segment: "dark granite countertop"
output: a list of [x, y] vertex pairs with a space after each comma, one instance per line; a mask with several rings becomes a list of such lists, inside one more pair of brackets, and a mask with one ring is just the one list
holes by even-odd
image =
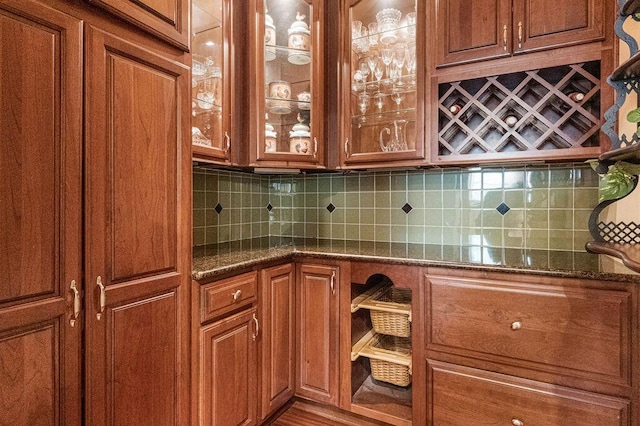
[[371, 261], [416, 266], [447, 267], [465, 269], [502, 272], [514, 271], [563, 277], [607, 280], [640, 283], [640, 274], [613, 273], [602, 270], [599, 255], [580, 252], [458, 246], [382, 243], [336, 240], [276, 239], [263, 238], [194, 248], [193, 253], [193, 280], [206, 281], [224, 274], [242, 270], [266, 262], [276, 261], [298, 256], [347, 260]]

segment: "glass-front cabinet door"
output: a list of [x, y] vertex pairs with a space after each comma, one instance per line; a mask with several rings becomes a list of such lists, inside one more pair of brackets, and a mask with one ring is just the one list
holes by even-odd
[[228, 50], [230, 35], [229, 27], [230, 17], [229, 1], [221, 0], [192, 0], [192, 7], [192, 112], [192, 147], [194, 159], [228, 164], [231, 147], [229, 105], [229, 86], [226, 81], [229, 74], [229, 54]]
[[253, 0], [258, 21], [254, 27], [253, 37], [255, 44], [253, 60], [252, 87], [251, 118], [252, 133], [251, 165], [303, 168], [322, 168], [324, 162], [323, 131], [323, 75], [322, 71], [323, 57], [323, 1], [313, 0]]
[[342, 164], [346, 167], [367, 163], [411, 163], [424, 158], [424, 55], [424, 25], [426, 14], [424, 1], [408, 0], [353, 0], [343, 2], [344, 32], [342, 51], [343, 68], [341, 96], [342, 108], [343, 149], [341, 150]]

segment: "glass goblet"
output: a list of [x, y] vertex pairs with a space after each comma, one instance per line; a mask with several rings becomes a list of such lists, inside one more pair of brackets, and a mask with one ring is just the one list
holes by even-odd
[[365, 84], [370, 73], [370, 69], [368, 64], [366, 60], [363, 60], [359, 65], [359, 70], [361, 74], [363, 77], [363, 81]]
[[371, 101], [369, 94], [365, 92], [358, 94], [357, 103], [357, 105], [362, 115], [362, 116], [360, 121], [365, 123], [366, 119], [364, 115], [367, 111], [370, 105], [370, 101]]
[[383, 48], [381, 51], [381, 55], [382, 61], [386, 67], [387, 77], [389, 77], [389, 66], [391, 63], [393, 59], [393, 49], [389, 48]]
[[405, 98], [405, 94], [403, 89], [399, 87], [395, 86], [393, 87], [391, 97], [394, 102], [396, 103], [397, 107], [397, 113], [400, 114], [400, 106], [402, 102]]

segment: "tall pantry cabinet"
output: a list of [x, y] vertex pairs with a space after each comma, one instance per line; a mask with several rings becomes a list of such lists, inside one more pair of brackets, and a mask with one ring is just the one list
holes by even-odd
[[78, 2], [0, 0], [1, 133], [0, 154], [0, 275], [0, 422], [4, 424], [138, 424], [175, 425], [188, 423], [188, 306], [190, 203], [190, 144], [188, 118], [189, 71], [182, 51], [128, 26], [98, 9]]

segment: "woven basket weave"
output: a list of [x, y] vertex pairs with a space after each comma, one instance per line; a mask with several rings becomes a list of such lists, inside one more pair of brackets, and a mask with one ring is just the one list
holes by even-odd
[[[370, 358], [371, 374], [374, 379], [403, 387], [408, 387], [411, 383], [411, 375], [409, 367], [404, 365], [399, 364], [388, 361]], [[404, 355], [411, 354], [411, 339], [384, 335], [378, 335], [372, 345], [373, 347], [393, 353], [399, 353]]]
[[[370, 309], [371, 320], [374, 330], [378, 333], [401, 337], [411, 337], [411, 324], [408, 314], [395, 313]], [[411, 290], [393, 287], [390, 288], [374, 300], [381, 302], [385, 302], [405, 304], [411, 304]]]

